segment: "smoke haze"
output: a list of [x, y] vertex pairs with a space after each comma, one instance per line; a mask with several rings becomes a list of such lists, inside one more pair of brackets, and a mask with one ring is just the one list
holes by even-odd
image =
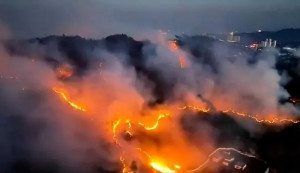
[[[188, 119], [182, 120], [183, 114], [177, 108], [187, 104], [205, 107], [212, 109], [225, 110], [231, 109], [255, 115], [259, 114], [261, 118], [266, 118], [283, 112], [291, 114], [294, 108], [290, 105], [282, 105], [277, 102], [279, 97], [288, 97], [287, 93], [280, 85], [281, 77], [274, 68], [276, 51], [262, 53], [254, 63], [249, 63], [250, 55], [235, 57], [229, 57], [231, 50], [218, 44], [214, 46], [214, 61], [206, 63], [198, 59], [184, 49], [176, 47], [160, 33], [151, 33], [146, 35], [157, 35], [151, 38], [152, 42], [145, 42], [140, 50], [142, 55], [135, 60], [126, 53], [130, 48], [130, 44], [117, 43], [114, 36], [106, 38], [108, 45], [115, 45], [109, 49], [103, 44], [91, 51], [87, 48], [78, 46], [79, 52], [84, 52], [85, 61], [78, 59], [71, 59], [61, 50], [58, 42], [52, 41], [42, 45], [37, 42], [32, 42], [26, 46], [25, 56], [10, 54], [5, 48], [1, 48], [1, 99], [0, 110], [3, 114], [0, 119], [5, 128], [1, 132], [1, 155], [8, 159], [2, 160], [0, 169], [6, 172], [19, 172], [24, 170], [28, 172], [42, 172], [46, 169], [50, 172], [81, 172], [116, 171], [120, 170], [119, 155], [125, 152], [127, 165], [137, 160], [139, 170], [147, 170], [147, 160], [136, 148], [142, 148], [152, 155], [154, 160], [164, 158], [170, 163], [175, 163], [179, 162], [183, 169], [194, 168], [204, 161], [206, 157], [217, 145], [216, 139], [219, 133], [208, 123], [199, 123]], [[133, 138], [124, 137], [121, 132], [127, 130], [122, 124], [116, 137], [112, 130], [112, 122], [130, 120], [132, 124], [139, 124], [145, 122], [142, 127], [152, 123], [157, 114], [167, 116], [166, 120], [161, 120], [160, 127], [157, 131], [158, 136], [144, 131], [140, 127], [133, 125], [135, 130]], [[72, 101], [82, 106], [88, 113], [83, 113], [68, 106], [57, 93], [53, 92], [53, 88], [58, 91], [65, 92]], [[56, 78], [62, 64], [70, 64], [74, 71], [69, 79], [65, 80]], [[185, 65], [181, 66], [177, 58], [182, 56]], [[189, 140], [194, 135], [198, 136], [199, 140]], [[182, 160], [182, 156], [189, 152], [189, 157]], [[119, 143], [120, 147], [116, 147], [112, 143]], [[132, 39], [122, 35], [122, 39]], [[55, 57], [50, 61], [44, 58]]]
[[[281, 15], [294, 16], [300, 4], [290, 5], [276, 13], [284, 2], [276, 0], [270, 8], [266, 2], [239, 2], [232, 0], [233, 5], [211, 1], [198, 2], [193, 0], [188, 2], [167, 0], [163, 2], [157, 1], [121, 1], [115, 0], [108, 2], [101, 0], [75, 1], [67, 0], [39, 1], [31, 0], [26, 2], [8, 1], [0, 1], [0, 40], [6, 40], [1, 43], [0, 54], [0, 154], [4, 159], [0, 160], [0, 172], [13, 173], [60, 173], [74, 173], [121, 172], [126, 173], [130, 171], [149, 172], [159, 166], [178, 171], [193, 169], [202, 164], [210, 153], [219, 147], [235, 147], [246, 151], [259, 157], [268, 157], [257, 149], [261, 136], [270, 131], [272, 123], [262, 124], [268, 121], [290, 118], [289, 124], [300, 115], [294, 104], [278, 102], [282, 99], [288, 99], [290, 96], [283, 86], [290, 78], [285, 73], [281, 74], [275, 69], [278, 53], [276, 49], [269, 49], [262, 51], [257, 55], [238, 50], [223, 43], [209, 40], [203, 45], [193, 41], [194, 37], [182, 35], [171, 41], [168, 35], [163, 32], [168, 30], [172, 33], [222, 32], [229, 30], [252, 30], [262, 27], [266, 29], [297, 25], [299, 18], [282, 19]], [[50, 36], [42, 38], [20, 40], [18, 39], [54, 35], [79, 35], [90, 38], [103, 38], [98, 40], [84, 39], [78, 36]], [[267, 13], [278, 19], [276, 23], [271, 23]], [[116, 33], [126, 33], [132, 36], [122, 35], [107, 36]], [[286, 124], [276, 126], [284, 128]]]
[[[77, 1], [67, 0], [53, 0], [43, 1], [29, 0], [22, 2], [15, 0], [0, 0], [0, 19], [11, 31], [15, 36], [25, 38], [46, 36], [52, 34], [82, 35], [81, 36], [98, 38], [112, 34], [121, 33], [132, 35], [136, 34], [141, 31], [151, 31], [160, 29], [165, 30], [171, 30], [172, 33], [186, 33], [197, 34], [200, 32], [217, 32], [240, 31], [253, 31], [257, 29], [270, 30], [280, 29], [286, 27], [299, 27], [300, 20], [292, 16], [298, 16], [300, 5], [298, 1], [291, 0], [261, 1], [243, 1], [229, 0], [225, 2], [203, 0], [199, 1], [194, 0], [188, 1], [170, 0], [160, 1], [156, 0], [152, 1], [140, 0], [141, 1], [119, 0], [110, 1], [98, 0]], [[277, 22], [269, 22], [274, 18]]]

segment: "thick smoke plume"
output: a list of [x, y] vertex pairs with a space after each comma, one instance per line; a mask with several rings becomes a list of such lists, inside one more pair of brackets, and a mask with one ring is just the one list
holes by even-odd
[[[185, 118], [190, 114], [195, 114], [193, 110], [187, 112], [183, 107], [196, 106], [204, 112], [211, 109], [212, 115], [219, 111], [233, 110], [257, 116], [262, 119], [286, 117], [292, 114], [293, 106], [279, 104], [278, 99], [289, 95], [280, 85], [281, 77], [275, 69], [275, 55], [272, 50], [254, 58], [244, 53], [232, 56], [232, 49], [220, 44], [213, 45], [213, 57], [197, 57], [189, 51], [188, 41], [181, 44], [179, 40], [172, 42], [159, 33], [155, 40], [138, 42], [124, 35], [106, 37], [101, 43], [90, 39], [90, 46], [73, 43], [81, 39], [74, 37], [59, 41], [51, 37], [41, 40], [31, 40], [27, 43], [11, 42], [4, 44], [0, 52], [0, 80], [1, 114], [0, 121], [4, 127], [0, 133], [0, 153], [4, 160], [0, 161], [1, 172], [67, 172], [109, 172], [129, 170], [149, 171], [157, 168], [159, 164], [173, 170], [179, 169], [186, 170], [194, 168], [205, 161], [206, 157], [219, 144], [215, 139], [218, 133], [215, 128], [208, 123], [198, 123]], [[66, 50], [61, 50], [63, 45]]]

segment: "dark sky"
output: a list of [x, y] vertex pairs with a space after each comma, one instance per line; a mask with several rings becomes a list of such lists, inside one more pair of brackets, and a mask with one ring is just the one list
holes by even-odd
[[212, 32], [243, 31], [253, 31], [257, 29], [270, 30], [276, 30], [289, 27], [300, 27], [300, 0], [0, 0], [0, 31], [7, 30], [15, 37], [30, 37], [45, 36], [51, 34], [65, 34], [72, 35], [76, 34], [89, 37], [100, 37], [115, 33], [127, 33], [131, 35], [141, 32], [145, 32], [159, 29], [166, 30], [170, 30], [175, 33], [184, 32], [189, 33]]

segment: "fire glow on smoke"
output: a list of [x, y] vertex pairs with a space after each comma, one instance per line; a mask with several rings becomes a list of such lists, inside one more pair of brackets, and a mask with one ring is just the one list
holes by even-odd
[[[242, 116], [258, 123], [276, 124], [285, 123], [298, 123], [298, 121], [293, 119], [289, 116], [275, 115], [253, 115], [250, 113], [216, 105], [214, 109], [201, 100], [194, 95], [190, 99], [180, 100], [176, 99], [162, 104], [158, 104], [154, 106], [145, 106], [146, 98], [137, 89], [132, 87], [134, 81], [130, 78], [126, 78], [124, 73], [126, 73], [120, 64], [113, 64], [113, 72], [108, 69], [101, 71], [101, 73], [92, 74], [78, 82], [58, 82], [48, 87], [66, 105], [66, 109], [73, 109], [99, 123], [100, 129], [104, 134], [106, 140], [112, 144], [116, 150], [120, 164], [122, 167], [121, 172], [126, 173], [136, 172], [142, 169], [153, 172], [170, 173], [184, 172], [197, 167], [206, 161], [208, 155], [206, 151], [216, 149], [208, 135], [205, 143], [201, 146], [195, 146], [190, 143], [181, 128], [179, 123], [180, 119], [187, 111], [212, 113], [217, 112], [229, 113], [235, 116]], [[188, 70], [191, 65], [188, 58], [183, 52], [181, 52], [175, 42], [170, 42], [168, 46], [172, 52], [176, 54], [176, 60], [179, 70]], [[67, 65], [63, 65], [56, 70], [56, 77], [60, 79], [67, 79], [73, 76], [73, 69]], [[1, 78], [16, 79], [20, 77], [6, 77], [0, 76]]]
[[[216, 111], [249, 118], [258, 123], [276, 124], [283, 123], [298, 123], [297, 120], [286, 118], [280, 118], [276, 115], [272, 116], [268, 116], [268, 119], [264, 119], [262, 115], [253, 115], [231, 109], [222, 110], [222, 109], [213, 110], [209, 107], [202, 103], [198, 105], [182, 105], [185, 103], [174, 103], [167, 105], [162, 105], [152, 108], [148, 108], [146, 115], [130, 115], [133, 111], [126, 107], [126, 102], [131, 102], [130, 97], [126, 100], [119, 102], [113, 106], [113, 118], [108, 120], [108, 121], [112, 123], [110, 140], [120, 149], [120, 154], [119, 159], [123, 167], [122, 169], [122, 173], [135, 172], [139, 165], [147, 166], [158, 172], [165, 173], [185, 172], [193, 166], [205, 162], [206, 156], [202, 155], [201, 150], [189, 146], [184, 139], [177, 125], [178, 118], [186, 111], [205, 112], [211, 112]], [[98, 111], [90, 111], [86, 108], [94, 106], [92, 105], [88, 105], [88, 103], [94, 103], [97, 101], [91, 101], [89, 96], [86, 97], [88, 101], [81, 101], [82, 105], [77, 104], [68, 97], [68, 89], [59, 90], [53, 87], [53, 91], [64, 101], [70, 106], [76, 110], [84, 112], [86, 114], [93, 114]], [[178, 58], [180, 68], [188, 68], [186, 58], [181, 54]], [[161, 144], [157, 144], [143, 135], [147, 135], [157, 137]], [[175, 42], [170, 42], [170, 49], [173, 51], [179, 51]], [[165, 138], [173, 142], [164, 142]], [[125, 110], [124, 113], [116, 111], [118, 110]], [[186, 158], [185, 155], [189, 155], [189, 159]], [[196, 162], [191, 160], [201, 160]], [[162, 137], [159, 136], [163, 133]]]
[[[130, 140], [126, 141], [121, 141], [125, 139], [121, 137], [124, 135], [128, 135], [130, 139], [135, 137], [135, 130], [140, 130], [141, 128], [146, 131], [152, 131], [151, 133], [159, 135], [159, 133], [165, 133], [173, 130], [167, 125], [173, 126], [167, 122], [168, 121], [172, 121], [173, 117], [169, 114], [170, 112], [175, 111], [174, 115], [182, 115], [178, 112], [184, 111], [189, 109], [193, 111], [200, 112], [209, 112], [210, 110], [204, 107], [190, 106], [179, 107], [173, 111], [170, 105], [170, 110], [167, 111], [168, 113], [158, 113], [152, 116], [148, 117], [144, 123], [142, 120], [138, 122], [134, 120], [133, 121], [125, 118], [126, 117], [118, 117], [119, 119], [113, 122], [111, 130], [113, 143], [122, 150], [120, 157], [120, 161], [123, 166], [122, 171], [123, 173], [132, 172], [136, 172], [131, 168], [130, 161], [129, 163], [125, 156], [130, 154], [125, 152], [134, 152], [132, 151], [126, 151], [126, 147], [123, 149], [123, 142], [130, 142]], [[142, 160], [146, 159], [146, 163], [142, 163], [151, 167], [155, 170], [162, 173], [169, 173], [184, 172], [181, 167], [188, 168], [187, 163], [183, 160], [178, 158], [183, 157], [184, 153], [181, 153], [180, 148], [177, 148], [177, 145], [173, 143], [166, 145], [169, 151], [165, 153], [154, 151], [152, 155], [153, 148], [150, 146], [142, 144], [141, 143], [142, 147], [138, 146], [134, 146], [134, 150], [139, 154]], [[270, 119], [259, 119], [258, 117], [234, 111], [235, 110], [220, 110], [220, 112], [228, 113], [239, 116], [247, 117], [259, 123], [277, 124], [280, 123], [298, 123], [299, 121], [291, 119], [285, 118], [280, 119], [275, 117]], [[77, 105], [65, 97], [67, 94], [63, 92], [59, 92], [54, 89], [53, 90], [64, 99], [63, 100], [76, 110], [85, 112], [86, 110], [82, 108], [83, 106]], [[174, 155], [177, 155], [176, 159], [173, 158]], [[176, 154], [178, 151], [179, 155]], [[166, 110], [162, 111], [166, 112]], [[175, 147], [171, 146], [174, 145]]]

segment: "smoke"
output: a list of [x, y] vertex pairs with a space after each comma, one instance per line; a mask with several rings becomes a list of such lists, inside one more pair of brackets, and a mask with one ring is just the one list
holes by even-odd
[[[245, 54], [234, 55], [232, 49], [220, 44], [213, 44], [211, 57], [200, 58], [193, 55], [188, 46], [176, 47], [160, 34], [151, 34], [151, 41], [136, 41], [124, 35], [120, 35], [108, 37], [99, 42], [88, 40], [81, 42], [79, 37], [49, 37], [45, 39], [32, 40], [28, 43], [7, 46], [0, 51], [1, 62], [0, 66], [1, 82], [0, 95], [1, 99], [0, 110], [2, 114], [0, 121], [5, 127], [0, 133], [0, 155], [7, 159], [0, 161], [0, 169], [4, 172], [42, 172], [47, 169], [51, 172], [109, 172], [120, 171], [122, 167], [121, 160], [124, 168], [135, 167], [133, 163], [138, 162], [137, 167], [141, 170], [149, 171], [151, 163], [160, 163], [172, 168], [178, 163], [183, 170], [192, 168], [204, 162], [207, 155], [219, 144], [215, 140], [221, 133], [222, 129], [218, 129], [209, 123], [194, 117], [186, 118], [190, 114], [196, 114], [192, 111], [180, 111], [182, 106], [196, 106], [217, 111], [233, 110], [259, 116], [265, 118], [283, 113], [281, 107], [288, 108], [292, 105], [281, 105], [277, 102], [279, 97], [288, 97], [287, 92], [280, 86], [281, 77], [274, 67], [276, 57], [272, 50], [255, 57]], [[66, 78], [61, 78], [59, 73], [64, 64], [68, 64], [74, 72], [69, 72]], [[74, 105], [84, 106], [85, 112], [75, 109]], [[53, 91], [53, 87], [64, 94], [65, 98]], [[20, 49], [15, 48], [20, 46], [26, 48]], [[5, 51], [9, 47], [11, 51]]]
[[98, 133], [98, 123], [90, 122], [88, 118], [84, 117], [80, 114], [65, 107], [51, 91], [53, 86], [58, 86], [61, 82], [57, 80], [55, 72], [49, 65], [42, 61], [33, 62], [28, 58], [12, 56], [8, 54], [1, 48], [1, 78], [1, 101], [0, 108], [1, 114], [0, 121], [3, 127], [0, 136], [1, 140], [0, 145], [1, 147], [0, 152], [4, 159], [0, 163], [0, 168], [2, 172], [43, 172], [46, 170], [49, 172], [83, 172], [110, 171], [115, 170], [119, 167], [116, 163], [117, 156], [114, 157], [114, 152], [110, 150], [110, 145], [105, 141], [103, 136]]
[[0, 40], [5, 40], [11, 38], [11, 34], [7, 26], [0, 20]]
[[[157, 48], [157, 55], [149, 58], [147, 63], [149, 68], [158, 71], [164, 82], [168, 83], [171, 88], [165, 89], [168, 92], [172, 92], [168, 98], [171, 100], [175, 97], [179, 97], [187, 99], [189, 97], [198, 98], [200, 100], [199, 96], [207, 100], [213, 105], [220, 110], [236, 110], [242, 112], [246, 112], [255, 115], [260, 115], [267, 116], [281, 114], [281, 106], [278, 102], [279, 97], [287, 98], [289, 95], [281, 85], [280, 81], [283, 81], [275, 68], [276, 58], [276, 50], [263, 52], [255, 57], [245, 54], [236, 56], [234, 51], [223, 45], [216, 44], [212, 46], [213, 57], [207, 57], [212, 59], [207, 63], [199, 60], [189, 53], [181, 50], [174, 52], [166, 47], [167, 42], [162, 45]], [[178, 57], [182, 56], [186, 58], [187, 68], [181, 69], [178, 63]], [[250, 63], [254, 58], [256, 59], [254, 63]]]

